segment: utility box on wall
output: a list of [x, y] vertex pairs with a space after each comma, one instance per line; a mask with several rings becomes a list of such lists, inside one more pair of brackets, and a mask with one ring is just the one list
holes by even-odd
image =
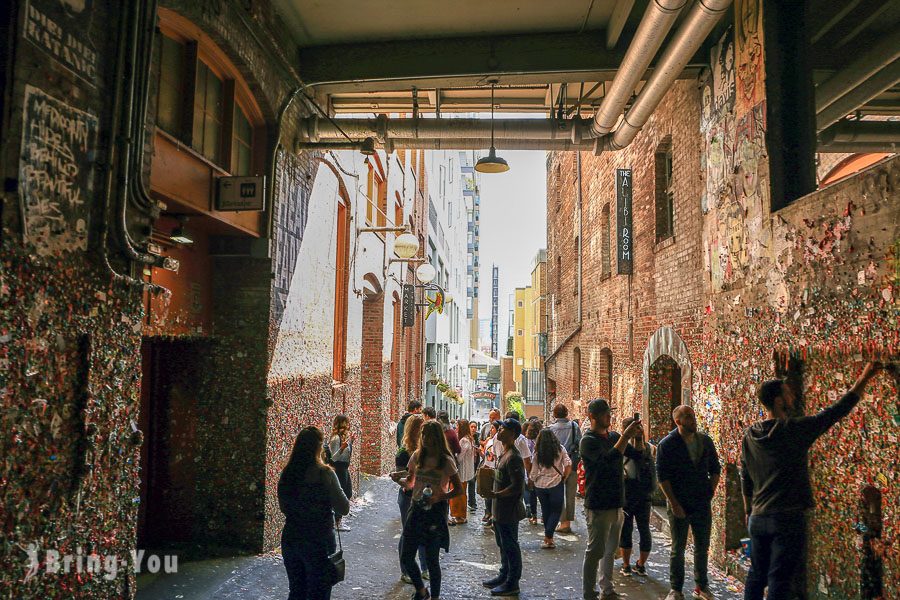
[[214, 205], [214, 209], [220, 211], [263, 211], [265, 207], [265, 176], [247, 176], [245, 177], [222, 177], [217, 179], [217, 191]]

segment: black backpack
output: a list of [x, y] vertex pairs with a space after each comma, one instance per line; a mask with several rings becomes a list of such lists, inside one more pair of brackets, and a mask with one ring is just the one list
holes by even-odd
[[572, 431], [570, 439], [566, 449], [571, 461], [573, 470], [575, 470], [580, 460], [580, 450], [579, 445], [576, 441], [576, 425], [575, 421], [571, 421], [571, 427]]

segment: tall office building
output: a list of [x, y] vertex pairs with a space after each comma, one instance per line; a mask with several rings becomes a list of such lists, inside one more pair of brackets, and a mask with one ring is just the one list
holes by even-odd
[[499, 359], [498, 345], [499, 327], [499, 269], [496, 265], [492, 265], [492, 296], [491, 331], [491, 356], [496, 359]]

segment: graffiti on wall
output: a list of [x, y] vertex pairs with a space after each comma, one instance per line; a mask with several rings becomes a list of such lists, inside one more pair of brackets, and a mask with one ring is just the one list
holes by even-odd
[[19, 194], [21, 205], [25, 239], [41, 255], [88, 249], [88, 224], [93, 190], [95, 143], [98, 121], [96, 116], [77, 109], [35, 87], [26, 86], [24, 99], [23, 130], [19, 171]]
[[30, 0], [26, 3], [23, 36], [45, 52], [57, 62], [92, 85], [97, 75], [98, 54], [87, 34], [91, 26], [93, 0]]
[[760, 103], [764, 97], [764, 70], [763, 61], [764, 57], [763, 34], [762, 30], [763, 16], [762, 0], [735, 0], [735, 58], [736, 66], [736, 112], [741, 115]]

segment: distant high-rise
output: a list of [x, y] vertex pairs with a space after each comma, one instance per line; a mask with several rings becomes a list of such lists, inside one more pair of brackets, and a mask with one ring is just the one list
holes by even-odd
[[496, 265], [492, 265], [492, 302], [491, 325], [491, 356], [496, 359], [499, 359], [498, 346], [499, 310], [499, 269]]

